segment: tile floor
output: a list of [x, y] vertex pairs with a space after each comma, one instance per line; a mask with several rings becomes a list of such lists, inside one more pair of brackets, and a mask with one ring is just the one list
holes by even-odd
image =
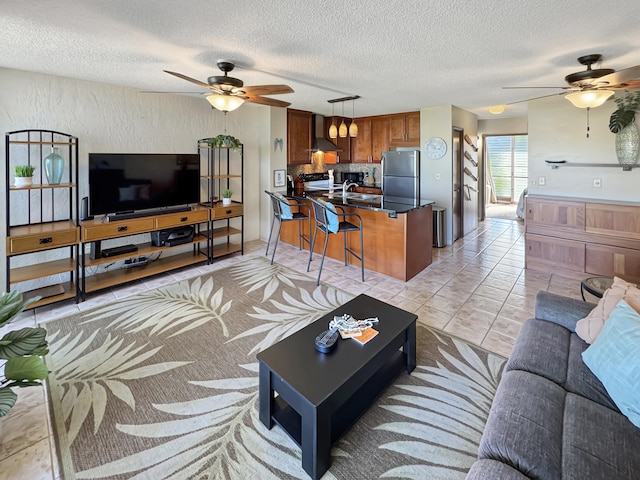
[[[451, 246], [433, 250], [433, 264], [407, 283], [367, 271], [364, 283], [360, 282], [360, 269], [330, 259], [325, 262], [322, 278], [324, 282], [356, 294], [365, 293], [417, 314], [420, 322], [443, 330], [499, 354], [508, 356], [523, 321], [532, 315], [536, 293], [542, 289], [580, 299], [579, 281], [552, 275], [524, 270], [524, 228], [522, 222], [489, 217], [474, 231]], [[51, 428], [48, 419], [44, 388], [28, 388], [19, 392], [18, 402], [9, 415], [2, 419], [0, 439], [0, 480], [56, 480], [60, 478]], [[190, 268], [116, 288], [91, 297], [79, 305], [69, 301], [23, 313], [10, 327], [26, 326], [81, 310], [145, 290], [220, 268], [242, 260], [242, 255], [217, 261], [214, 265]], [[281, 243], [276, 254], [276, 261], [298, 271], [306, 272], [307, 256], [294, 247]], [[246, 244], [244, 257], [264, 254], [265, 242], [256, 241]], [[315, 261], [309, 275], [316, 276], [319, 262]]]

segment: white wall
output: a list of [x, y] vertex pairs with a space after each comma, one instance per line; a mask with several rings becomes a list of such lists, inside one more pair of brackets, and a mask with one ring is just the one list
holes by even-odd
[[[565, 160], [569, 162], [597, 164], [602, 163], [617, 165], [615, 150], [615, 135], [609, 131], [608, 126], [610, 114], [615, 110], [615, 103], [611, 100], [604, 105], [590, 110], [590, 137], [586, 138], [587, 118], [587, 110], [574, 107], [564, 97], [558, 96], [529, 102], [529, 194], [537, 194], [639, 202], [640, 198], [638, 194], [638, 187], [640, 180], [640, 169], [624, 172], [621, 167], [573, 167], [569, 165], [553, 169], [544, 160]], [[602, 188], [593, 187], [593, 178], [601, 179]], [[538, 182], [540, 177], [545, 177], [545, 186], [540, 186]]]
[[[479, 213], [478, 209], [479, 189], [480, 176], [479, 171], [481, 165], [478, 161], [478, 167], [474, 167], [466, 158], [463, 163], [479, 180], [475, 181], [463, 172], [460, 174], [464, 185], [468, 185], [476, 189], [476, 191], [464, 187], [462, 208], [463, 222], [463, 235], [466, 235], [477, 228]], [[453, 127], [462, 128], [464, 134], [469, 136], [474, 142], [476, 146], [478, 145], [477, 136], [477, 116], [469, 112], [454, 106], [452, 110], [452, 115]], [[467, 150], [477, 162], [479, 152], [475, 152], [463, 141], [460, 146], [462, 153]]]
[[[452, 130], [454, 126], [462, 128], [466, 134], [475, 139], [477, 135], [477, 119], [476, 115], [451, 105], [440, 106], [421, 109], [421, 140], [422, 146], [431, 137], [441, 137], [447, 142], [447, 151], [445, 156], [437, 160], [433, 160], [426, 156], [423, 148], [421, 152], [421, 196], [426, 199], [434, 200], [437, 206], [446, 208], [446, 244], [453, 244], [453, 206], [452, 191], [453, 173]], [[468, 233], [477, 227], [478, 192], [472, 192], [472, 200], [463, 204], [464, 226], [464, 234]]]
[[[176, 153], [197, 152], [197, 139], [219, 135], [224, 129], [224, 115], [210, 107], [204, 98], [169, 94], [144, 94], [135, 89], [15, 70], [0, 69], [0, 131], [5, 132], [27, 129], [43, 129], [59, 131], [77, 136], [79, 140], [80, 186], [80, 197], [87, 195], [87, 165], [89, 152]], [[272, 182], [270, 178], [262, 179], [260, 168], [263, 158], [271, 162], [269, 144], [273, 139], [268, 136], [270, 121], [280, 122], [278, 136], [286, 138], [282, 131], [286, 126], [285, 110], [247, 104], [226, 116], [226, 131], [244, 143], [245, 172], [244, 183], [245, 218], [245, 242], [260, 238], [260, 203], [264, 188]], [[286, 169], [286, 149], [275, 163]], [[3, 206], [0, 230], [5, 238], [5, 210]], [[3, 141], [1, 156], [4, 165], [6, 147]], [[5, 272], [3, 268], [0, 279], [4, 288]], [[4, 203], [5, 194], [3, 181], [1, 197]], [[271, 116], [270, 110], [282, 111]], [[0, 257], [4, 261], [4, 248]]]
[[526, 134], [528, 130], [528, 121], [527, 117], [509, 117], [507, 118], [499, 118], [483, 120], [478, 120], [478, 135], [503, 135]]

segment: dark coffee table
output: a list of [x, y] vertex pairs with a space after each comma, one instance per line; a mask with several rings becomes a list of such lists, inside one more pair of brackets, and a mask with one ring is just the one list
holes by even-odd
[[598, 298], [602, 298], [605, 291], [612, 286], [613, 282], [613, 278], [604, 276], [599, 276], [595, 277], [590, 277], [585, 279], [581, 281], [581, 291], [582, 299], [585, 300], [585, 291], [589, 293]]
[[[314, 479], [320, 478], [331, 466], [331, 447], [357, 420], [364, 413], [377, 397], [404, 368], [409, 374], [414, 370], [416, 362], [416, 315], [362, 294], [330, 313], [258, 354], [259, 366], [259, 418], [270, 430], [275, 420], [302, 449], [302, 468]], [[319, 353], [314, 346], [314, 338], [327, 328], [334, 316], [346, 313], [358, 319], [378, 316], [380, 321], [374, 327], [380, 333], [363, 346], [353, 339], [339, 339], [334, 350], [328, 354]]]

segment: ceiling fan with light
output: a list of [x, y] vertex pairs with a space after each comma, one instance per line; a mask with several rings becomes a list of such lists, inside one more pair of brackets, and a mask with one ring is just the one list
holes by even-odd
[[603, 56], [599, 54], [590, 54], [577, 58], [579, 63], [586, 66], [586, 70], [567, 75], [564, 79], [570, 86], [556, 87], [502, 87], [506, 89], [547, 88], [569, 90], [570, 93], [562, 92], [509, 103], [513, 104], [558, 95], [562, 95], [574, 105], [579, 108], [592, 108], [600, 106], [609, 98], [614, 95], [614, 90], [631, 90], [640, 89], [640, 65], [617, 71], [607, 68], [599, 68], [593, 69], [592, 65], [599, 63]]
[[233, 111], [246, 102], [278, 107], [286, 107], [290, 105], [290, 102], [264, 97], [264, 95], [275, 95], [293, 93], [293, 89], [287, 85], [274, 85], [244, 86], [244, 82], [240, 79], [228, 76], [228, 72], [230, 72], [236, 67], [233, 62], [221, 60], [217, 62], [217, 66], [225, 74], [222, 76], [209, 76], [206, 83], [179, 73], [165, 70], [165, 72], [205, 88], [209, 89], [212, 93], [206, 92], [206, 98], [213, 107], [224, 112]]

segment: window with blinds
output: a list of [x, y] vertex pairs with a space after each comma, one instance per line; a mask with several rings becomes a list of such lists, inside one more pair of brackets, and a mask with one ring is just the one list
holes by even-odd
[[528, 135], [506, 135], [504, 136], [485, 136], [485, 143], [486, 153], [497, 201], [512, 203], [517, 202], [523, 190], [527, 187], [528, 181]]

